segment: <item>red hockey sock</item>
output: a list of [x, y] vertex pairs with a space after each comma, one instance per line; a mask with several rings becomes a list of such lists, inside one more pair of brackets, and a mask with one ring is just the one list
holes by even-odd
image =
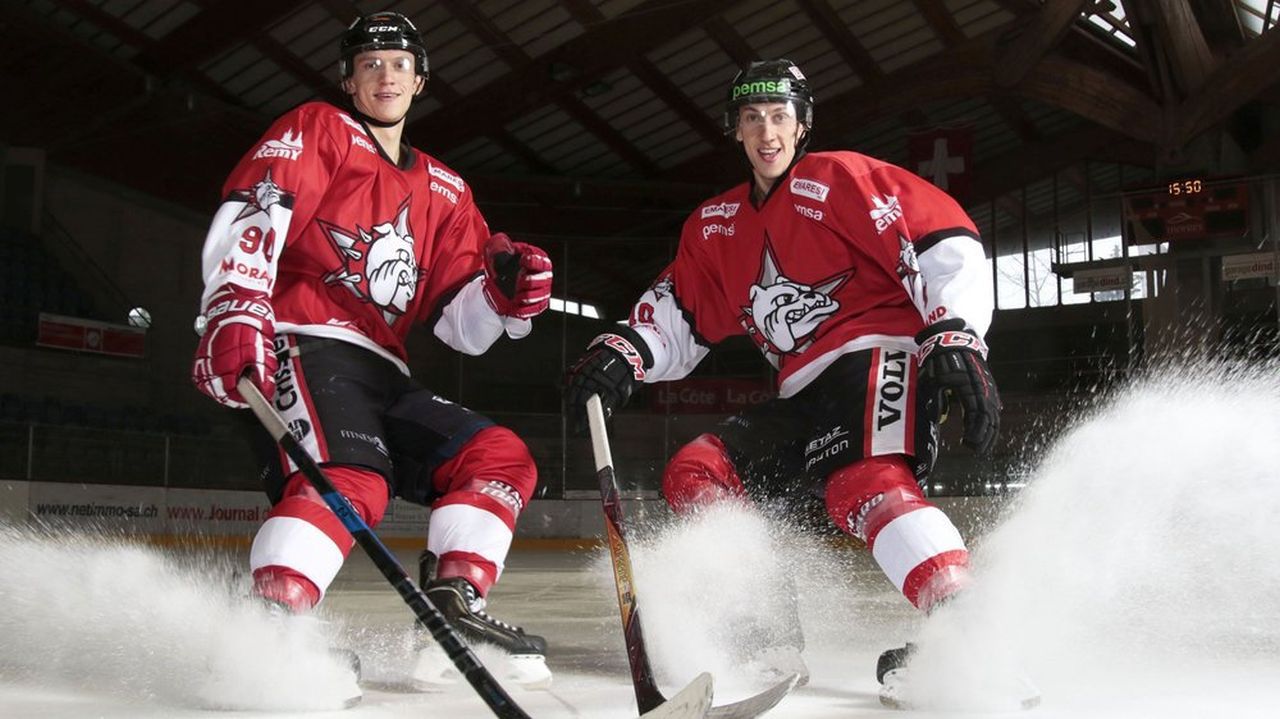
[[263, 599], [282, 605], [294, 613], [302, 613], [311, 609], [319, 602], [321, 595], [320, 589], [315, 584], [300, 573], [287, 567], [273, 565], [257, 569], [253, 573], [253, 592]]
[[732, 498], [745, 499], [745, 490], [721, 440], [713, 434], [707, 433], [699, 436], [682, 447], [672, 458], [664, 471], [662, 487], [663, 496], [675, 512], [683, 513]]

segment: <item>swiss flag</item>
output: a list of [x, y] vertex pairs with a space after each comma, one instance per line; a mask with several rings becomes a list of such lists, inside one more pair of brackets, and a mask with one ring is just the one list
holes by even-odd
[[973, 132], [971, 127], [940, 127], [908, 135], [908, 168], [945, 191], [960, 202], [967, 199], [971, 186], [973, 155]]

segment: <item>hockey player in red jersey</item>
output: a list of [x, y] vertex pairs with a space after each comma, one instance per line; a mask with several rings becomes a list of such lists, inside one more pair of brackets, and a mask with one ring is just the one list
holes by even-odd
[[[428, 82], [428, 58], [421, 36], [408, 18], [384, 11], [358, 18], [341, 36], [339, 68], [348, 107], [309, 101], [280, 117], [229, 176], [203, 249], [202, 331], [192, 377], [199, 390], [228, 407], [245, 407], [235, 383], [246, 372], [282, 414], [293, 432], [369, 526], [377, 526], [393, 495], [432, 507], [422, 581], [428, 597], [468, 639], [496, 643], [514, 654], [543, 656], [546, 642], [484, 613], [485, 596], [501, 575], [519, 513], [533, 496], [537, 472], [527, 447], [513, 432], [439, 396], [409, 377], [404, 341], [412, 325], [425, 324], [445, 343], [464, 354], [481, 355], [503, 335], [518, 339], [530, 332], [532, 318], [548, 308], [553, 266], [543, 250], [490, 232], [466, 184], [451, 168], [403, 142], [405, 116]], [[255, 594], [296, 614], [318, 604], [352, 548], [353, 538], [285, 454], [260, 431], [265, 487], [273, 506], [252, 544], [250, 559]]]
[[[663, 475], [663, 496], [678, 514], [720, 500], [818, 496], [835, 526], [865, 542], [883, 572], [913, 605], [927, 612], [965, 587], [969, 576], [967, 548], [955, 526], [920, 491], [936, 456], [937, 425], [951, 400], [964, 411], [964, 444], [985, 454], [996, 440], [1001, 406], [982, 342], [994, 309], [991, 275], [975, 225], [951, 197], [909, 171], [854, 152], [803, 152], [814, 126], [812, 89], [799, 68], [786, 59], [752, 63], [732, 83], [724, 119], [726, 132], [740, 142], [752, 170], [749, 181], [703, 203], [686, 220], [675, 259], [636, 303], [628, 322], [594, 339], [567, 375], [567, 404], [580, 424], [586, 398], [598, 393], [608, 413], [624, 405], [636, 384], [678, 380], [691, 372], [714, 344], [732, 335], [748, 335], [778, 372], [778, 398], [729, 418], [681, 448], [670, 460]], [[886, 651], [877, 675], [904, 672], [905, 649]]]

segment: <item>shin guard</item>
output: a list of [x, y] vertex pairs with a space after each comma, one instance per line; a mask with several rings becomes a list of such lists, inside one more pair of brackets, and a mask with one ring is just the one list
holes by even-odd
[[826, 492], [826, 506], [830, 517], [842, 530], [865, 542], [884, 573], [912, 604], [925, 611], [965, 586], [969, 581], [968, 552], [958, 531], [944, 513], [925, 499], [904, 459], [899, 454], [866, 458], [839, 470], [829, 477]]
[[428, 529], [428, 550], [438, 557], [437, 578], [463, 577], [484, 597], [501, 574], [520, 512], [533, 495], [537, 480], [536, 467], [526, 446], [512, 431], [495, 425], [478, 432], [453, 457], [436, 469], [433, 475], [433, 485], [442, 496], [433, 504]]
[[[285, 487], [283, 499], [271, 509], [266, 520], [255, 536], [250, 553], [250, 565], [254, 578], [254, 592], [265, 598], [281, 603], [296, 611], [308, 609], [319, 601], [341, 567], [353, 544], [352, 536], [303, 475], [299, 473], [291, 477]], [[366, 469], [348, 466], [330, 466], [324, 468], [327, 477], [371, 527], [380, 522], [389, 500], [388, 486], [381, 475]]]

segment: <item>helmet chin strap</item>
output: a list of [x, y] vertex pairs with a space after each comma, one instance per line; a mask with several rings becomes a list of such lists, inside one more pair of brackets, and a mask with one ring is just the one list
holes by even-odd
[[[360, 110], [356, 104], [354, 94], [348, 93], [347, 98], [350, 111], [359, 119], [372, 126], [383, 128], [393, 127], [403, 121], [408, 114], [408, 110], [397, 119], [389, 122], [376, 119]], [[412, 95], [411, 103], [416, 102], [425, 88], [425, 80]], [[343, 81], [342, 90], [346, 91], [348, 78]]]
[[407, 112], [395, 120], [390, 122], [379, 120], [365, 113], [358, 108], [353, 100], [349, 102], [349, 109], [358, 119], [370, 125], [383, 128], [393, 127], [401, 122], [407, 116]]

